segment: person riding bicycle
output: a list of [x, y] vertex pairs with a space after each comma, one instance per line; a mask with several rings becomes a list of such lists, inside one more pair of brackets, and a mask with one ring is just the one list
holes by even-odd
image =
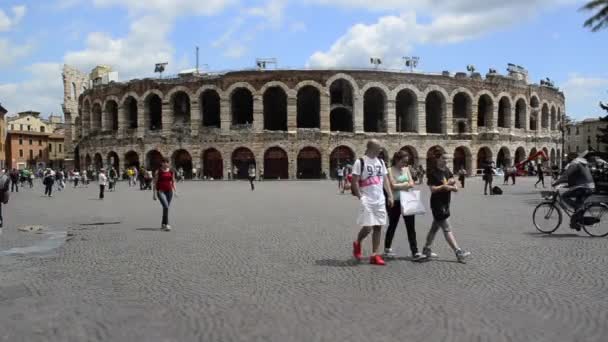
[[579, 210], [585, 202], [585, 200], [593, 194], [595, 188], [595, 184], [591, 173], [588, 167], [588, 162], [583, 158], [579, 158], [578, 154], [573, 152], [568, 154], [567, 158], [568, 164], [565, 171], [562, 174], [553, 184], [554, 187], [561, 184], [567, 184], [568, 191], [565, 192], [561, 195], [564, 202], [573, 208], [575, 212], [571, 219], [571, 228], [581, 231], [581, 225], [578, 221], [580, 214]]

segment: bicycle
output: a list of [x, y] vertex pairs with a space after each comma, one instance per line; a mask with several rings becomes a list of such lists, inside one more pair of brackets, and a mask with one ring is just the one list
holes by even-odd
[[[537, 230], [546, 234], [550, 234], [554, 232], [562, 225], [562, 209], [570, 219], [577, 212], [564, 203], [559, 190], [540, 192], [545, 201], [537, 205], [533, 212], [533, 222]], [[596, 201], [587, 201], [578, 212], [579, 217], [577, 221], [582, 225], [582, 229], [589, 235], [593, 237], [603, 237], [608, 236], [608, 223], [605, 222], [604, 215], [608, 214], [608, 204]]]

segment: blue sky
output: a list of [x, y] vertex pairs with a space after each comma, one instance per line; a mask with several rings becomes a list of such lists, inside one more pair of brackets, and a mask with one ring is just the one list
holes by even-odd
[[45, 115], [61, 112], [62, 93], [61, 68], [65, 62], [87, 71], [98, 64], [108, 64], [118, 71], [121, 80], [137, 77], [151, 76], [155, 62], [168, 60], [171, 73], [193, 67], [195, 45], [201, 48], [201, 62], [214, 71], [253, 67], [255, 57], [277, 57], [280, 67], [368, 67], [370, 55], [381, 57], [386, 68], [400, 68], [400, 56], [412, 55], [421, 56], [420, 71], [439, 72], [443, 70], [464, 71], [467, 64], [473, 64], [483, 73], [491, 67], [503, 72], [510, 61], [529, 69], [531, 82], [548, 76], [565, 92], [568, 114], [576, 119], [600, 116], [599, 101], [608, 102], [608, 71], [606, 64], [608, 30], [594, 34], [581, 26], [590, 13], [577, 11], [585, 1], [573, 0], [486, 0], [482, 2], [475, 0], [219, 0], [0, 0], [0, 101], [11, 113], [29, 109], [42, 111]]

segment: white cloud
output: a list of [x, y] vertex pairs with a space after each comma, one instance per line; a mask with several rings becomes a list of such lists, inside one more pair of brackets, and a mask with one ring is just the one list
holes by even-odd
[[203, 1], [197, 0], [112, 0], [94, 0], [94, 4], [101, 7], [114, 6], [126, 7], [131, 13], [138, 14], [145, 13], [160, 14], [165, 16], [192, 15], [212, 15], [220, 12], [229, 6], [238, 3], [238, 0], [207, 0]]
[[11, 65], [13, 62], [19, 58], [29, 55], [33, 48], [33, 44], [29, 43], [22, 45], [17, 45], [8, 40], [9, 39], [0, 38], [0, 67]]
[[596, 117], [606, 115], [598, 105], [600, 101], [608, 104], [608, 75], [596, 76], [586, 76], [574, 73], [569, 75], [568, 79], [562, 86], [566, 98], [567, 106], [567, 113], [572, 117], [578, 119], [582, 119], [590, 117]]
[[17, 6], [13, 6], [11, 9], [12, 13], [12, 18], [3, 11], [5, 10], [0, 9], [0, 32], [4, 32], [10, 30], [20, 23], [21, 19], [25, 16], [26, 12], [26, 6], [22, 5]]
[[4, 107], [12, 114], [22, 111], [31, 110], [41, 111], [44, 115], [52, 113], [61, 114], [61, 99], [63, 98], [62, 69], [62, 65], [58, 63], [38, 63], [25, 68], [25, 71], [32, 75], [29, 80], [21, 82], [0, 84], [0, 98]]

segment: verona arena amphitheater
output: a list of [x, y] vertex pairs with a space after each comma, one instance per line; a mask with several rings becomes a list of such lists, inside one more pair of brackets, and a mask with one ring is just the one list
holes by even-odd
[[66, 130], [66, 145], [73, 158], [74, 168], [113, 166], [121, 169], [135, 165], [156, 168], [162, 156], [170, 159], [175, 167], [183, 167], [188, 178], [191, 169], [196, 168], [200, 175], [220, 179], [236, 166], [240, 177], [246, 176], [247, 164], [254, 163], [266, 179], [311, 179], [332, 176], [337, 165], [351, 162], [364, 153], [366, 141], [372, 137], [380, 140], [387, 156], [400, 149], [408, 149], [417, 164], [427, 165], [431, 151], [438, 148], [447, 151], [454, 169], [464, 165], [471, 173], [489, 159], [501, 166], [513, 164], [543, 149], [553, 164], [560, 161], [561, 134], [557, 129], [566, 107], [564, 95], [556, 88], [528, 83], [525, 75], [512, 72], [505, 76], [494, 72], [483, 76], [478, 73], [428, 74], [375, 70], [250, 70], [213, 74], [199, 74], [161, 79], [138, 79], [88, 87], [88, 76], [67, 65], [64, 69], [64, 110], [66, 122], [72, 128]]

